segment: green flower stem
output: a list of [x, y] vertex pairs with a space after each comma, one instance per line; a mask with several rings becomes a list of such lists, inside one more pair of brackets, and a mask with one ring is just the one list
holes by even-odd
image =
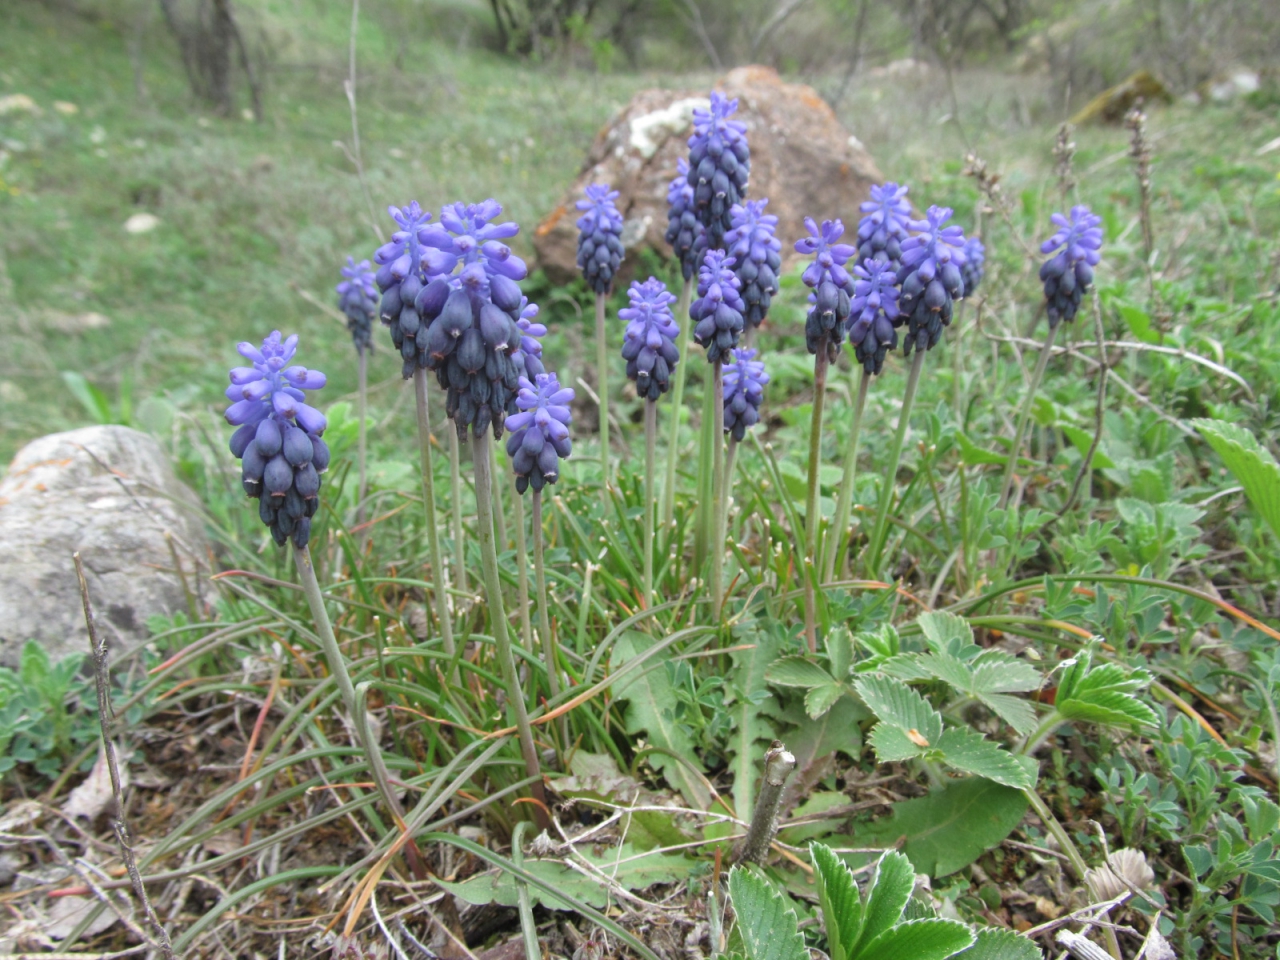
[[711, 540], [714, 534], [714, 480], [715, 460], [713, 447], [715, 424], [714, 396], [709, 376], [704, 382], [699, 434], [695, 516], [694, 565], [695, 576], [705, 576], [704, 569], [709, 553]]
[[490, 626], [495, 642], [508, 705], [514, 715], [527, 776], [539, 778], [530, 786], [534, 799], [534, 816], [540, 830], [550, 827], [538, 756], [513, 654], [502, 596], [494, 533], [492, 510], [493, 496], [492, 488], [490, 438], [486, 430], [472, 437], [473, 459], [480, 545]]
[[712, 539], [710, 546], [711, 573], [710, 580], [713, 619], [718, 620], [723, 599], [723, 566], [725, 550], [722, 522], [724, 512], [727, 506], [727, 497], [725, 489], [724, 446], [723, 364], [720, 358], [713, 363], [711, 392], [713, 407], [713, 466], [712, 470], [713, 490], [711, 503]]
[[454, 561], [454, 575], [456, 588], [464, 594], [468, 592], [465, 558], [465, 542], [463, 536], [462, 493], [463, 486], [460, 471], [460, 446], [456, 430], [448, 430], [451, 474], [451, 520], [455, 554]]
[[355, 522], [357, 527], [361, 527], [359, 541], [362, 548], [367, 538], [367, 531], [362, 528], [365, 519], [367, 488], [366, 455], [367, 447], [366, 436], [367, 386], [367, 352], [361, 346], [358, 350], [357, 372], [358, 376], [357, 407], [358, 421], [358, 481], [357, 502]]
[[605, 316], [606, 312], [606, 295], [598, 292], [595, 299], [595, 330], [596, 336], [598, 373], [597, 390], [599, 401], [599, 421], [600, 451], [602, 474], [602, 517], [607, 518], [610, 514], [610, 502], [608, 490], [610, 479], [609, 452], [608, 368], [609, 360], [607, 344]]
[[810, 433], [806, 509], [806, 533], [802, 574], [804, 584], [805, 610], [805, 632], [806, 642], [810, 653], [816, 653], [816, 599], [813, 580], [817, 574], [818, 541], [820, 529], [819, 471], [821, 456], [821, 433], [828, 367], [828, 339], [825, 335], [820, 338], [815, 355], [814, 392]]
[[685, 279], [675, 313], [675, 318], [681, 329], [678, 345], [680, 361], [675, 367], [672, 395], [672, 422], [669, 430], [668, 459], [665, 484], [663, 488], [662, 529], [670, 535], [672, 531], [677, 470], [679, 455], [679, 432], [688, 362], [688, 354], [692, 325], [688, 313], [694, 287], [693, 278]]
[[1032, 734], [1028, 736], [1019, 752], [1027, 756], [1032, 756], [1064, 721], [1063, 717], [1055, 710], [1046, 717]]
[[544, 659], [547, 668], [548, 688], [552, 701], [559, 695], [559, 671], [556, 644], [551, 628], [544, 558], [544, 541], [542, 511], [542, 492], [535, 489], [532, 493], [531, 518], [536, 591], [538, 596], [539, 628]]
[[1000, 497], [997, 506], [1002, 509], [1007, 503], [1012, 486], [1015, 468], [1035, 397], [1043, 377], [1056, 335], [1059, 324], [1050, 325], [1044, 345], [1037, 360], [1031, 380], [1020, 411], [1013, 442], [1009, 452], [1003, 479]]
[[455, 652], [455, 647], [437, 526], [437, 515], [430, 441], [430, 429], [427, 376], [426, 371], [419, 366], [414, 373], [420, 457], [420, 462], [429, 557], [438, 618], [444, 650], [451, 658]]
[[[507, 549], [508, 537], [506, 526], [506, 516], [502, 491], [503, 483], [493, 483], [493, 506], [495, 526], [496, 550], [500, 554]], [[491, 458], [490, 462], [491, 470], [490, 477], [502, 477], [505, 473], [500, 468], [497, 449], [497, 445], [490, 444]]]
[[860, 373], [851, 432], [845, 454], [841, 483], [838, 496], [835, 521], [824, 545], [823, 584], [831, 582], [834, 578], [838, 558], [841, 554], [841, 548], [847, 535], [856, 475], [856, 463], [859, 449], [861, 424], [869, 387], [872, 377], [863, 367]]
[[926, 351], [917, 347], [908, 376], [901, 410], [893, 447], [891, 451], [888, 468], [884, 475], [884, 485], [879, 502], [876, 520], [869, 546], [868, 563], [863, 572], [869, 576], [877, 575], [887, 533], [888, 513], [893, 498], [896, 476]]
[[1088, 867], [1075, 843], [1034, 789], [1029, 787], [1022, 790], [1031, 807], [1050, 833], [1054, 836], [1068, 860], [1079, 881], [1083, 883]]
[[530, 611], [528, 574], [529, 562], [525, 524], [523, 497], [517, 492], [514, 497], [514, 505], [516, 532], [516, 561], [519, 609], [521, 624], [522, 645], [527, 652], [534, 653], [533, 634]]
[[653, 606], [654, 552], [654, 530], [656, 507], [655, 501], [656, 445], [657, 419], [656, 415], [657, 403], [651, 399], [646, 399], [644, 409], [645, 455], [644, 498], [643, 561], [643, 605], [647, 608]]
[[735, 456], [740, 443], [729, 436], [726, 440], [721, 486], [722, 492], [718, 502], [717, 533], [716, 541], [718, 553], [723, 556], [728, 538], [728, 520], [732, 496]]

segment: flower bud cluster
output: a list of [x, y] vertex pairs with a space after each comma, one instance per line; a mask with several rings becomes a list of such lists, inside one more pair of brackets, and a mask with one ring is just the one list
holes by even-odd
[[517, 410], [506, 419], [511, 432], [506, 448], [516, 475], [516, 490], [522, 494], [531, 486], [537, 492], [549, 483], [554, 484], [559, 478], [559, 460], [569, 457], [571, 450], [569, 431], [571, 412], [568, 405], [576, 395], [572, 388], [562, 388], [555, 373], [538, 374], [534, 382], [521, 376], [515, 403]]
[[1063, 320], [1070, 321], [1074, 319], [1084, 293], [1088, 291], [1093, 282], [1093, 268], [1099, 262], [1102, 239], [1101, 219], [1086, 206], [1080, 205], [1071, 208], [1070, 219], [1060, 213], [1054, 213], [1050, 220], [1060, 229], [1041, 245], [1041, 253], [1054, 255], [1040, 268], [1040, 277], [1043, 282], [1050, 326], [1054, 326]]
[[705, 231], [694, 210], [694, 188], [690, 185], [688, 160], [680, 158], [677, 164], [678, 174], [670, 183], [667, 196], [668, 204], [668, 225], [665, 238], [681, 263], [683, 276], [687, 280], [692, 278], [697, 269], [700, 249], [705, 249]]
[[358, 353], [372, 347], [372, 321], [378, 310], [379, 300], [373, 272], [368, 259], [356, 264], [353, 257], [347, 256], [347, 266], [340, 270], [344, 279], [335, 287], [339, 308], [347, 318], [348, 326]]
[[519, 316], [516, 322], [521, 334], [518, 342], [511, 355], [521, 375], [532, 381], [545, 370], [542, 359], [542, 345], [539, 339], [547, 334], [547, 328], [544, 324], [535, 321], [540, 311], [539, 305], [529, 302], [527, 297], [522, 296]]
[[736, 347], [744, 327], [744, 303], [741, 296], [739, 279], [733, 271], [734, 260], [721, 249], [712, 249], [707, 251], [700, 269], [697, 290], [699, 297], [690, 306], [690, 317], [694, 324], [693, 337], [706, 350], [708, 362], [713, 362], [726, 356]]
[[297, 365], [288, 365], [296, 353], [297, 335], [282, 341], [280, 331], [273, 331], [258, 348], [247, 342], [238, 343], [237, 351], [253, 365], [232, 368], [226, 397], [233, 402], [224, 414], [229, 423], [238, 427], [230, 441], [231, 453], [242, 462], [242, 486], [248, 495], [259, 500], [259, 516], [280, 546], [290, 539], [299, 550], [307, 546], [312, 518], [317, 511], [321, 476], [329, 464], [329, 451], [321, 436], [327, 425], [324, 415], [306, 404], [304, 390], [323, 388], [326, 382], [325, 374]]
[[899, 321], [897, 278], [894, 268], [889, 261], [870, 258], [854, 268], [854, 295], [850, 304], [851, 313], [848, 325], [849, 340], [855, 350], [856, 359], [868, 374], [880, 374], [887, 351], [897, 348], [898, 340], [896, 325]]
[[403, 208], [388, 207], [388, 212], [398, 226], [390, 241], [376, 251], [374, 261], [379, 265], [374, 279], [382, 293], [379, 314], [383, 322], [389, 327], [393, 345], [402, 358], [404, 379], [411, 377], [415, 368], [427, 366], [426, 325], [418, 302], [431, 276], [443, 268], [441, 245], [449, 240], [437, 226], [428, 224], [433, 214], [423, 210], [415, 200]]
[[813, 290], [809, 300], [812, 305], [807, 316], [805, 331], [807, 348], [811, 354], [816, 354], [823, 337], [826, 337], [829, 360], [835, 360], [848, 322], [851, 298], [854, 293], [854, 281], [844, 266], [856, 252], [854, 247], [836, 242], [843, 235], [844, 227], [840, 220], [825, 220], [820, 229], [812, 218], [806, 217], [804, 222], [811, 235], [795, 242], [795, 251], [815, 257], [802, 274], [802, 281]]
[[706, 242], [709, 249], [723, 248], [725, 235], [732, 227], [731, 212], [734, 205], [742, 202], [745, 195], [750, 169], [750, 156], [745, 123], [729, 119], [738, 109], [738, 99], [726, 99], [721, 93], [712, 91], [709, 109], [693, 110], [694, 131], [689, 140], [689, 164], [688, 183], [693, 189], [693, 209], [698, 220], [706, 229]]
[[741, 348], [733, 350], [733, 362], [724, 366], [723, 377], [724, 430], [740, 443], [745, 437], [746, 430], [758, 423], [764, 387], [770, 380], [762, 361], [755, 360], [757, 353], [754, 349]]
[[961, 274], [964, 287], [964, 293], [967, 298], [974, 294], [985, 275], [985, 247], [981, 239], [975, 236], [967, 237], [964, 247], [965, 260], [961, 268]]
[[901, 245], [908, 237], [908, 228], [912, 212], [910, 204], [905, 198], [909, 188], [892, 182], [870, 187], [870, 200], [861, 204], [860, 209], [864, 215], [859, 222], [857, 234], [859, 262], [871, 259], [888, 262], [896, 272], [901, 263]]
[[961, 270], [965, 260], [963, 231], [958, 225], [944, 226], [954, 212], [949, 208], [930, 206], [924, 221], [910, 221], [909, 228], [917, 233], [901, 244], [901, 266], [897, 275], [900, 287], [899, 308], [906, 319], [908, 331], [903, 350], [909, 356], [913, 349], [930, 349], [939, 341], [943, 328], [951, 322], [954, 301], [962, 299], [965, 293]]
[[586, 199], [576, 202], [576, 208], [584, 213], [576, 222], [579, 229], [577, 263], [590, 289], [597, 294], [608, 294], [624, 254], [621, 238], [624, 220], [615, 203], [619, 193], [605, 184], [593, 184], [586, 187]]
[[726, 251], [734, 260], [734, 271], [740, 281], [742, 297], [746, 306], [743, 318], [750, 327], [758, 327], [767, 314], [772, 300], [779, 290], [780, 254], [781, 242], [774, 236], [779, 217], [763, 213], [769, 200], [761, 199], [734, 205], [731, 211], [732, 228], [725, 236]]
[[656, 401], [669, 387], [670, 375], [680, 360], [676, 339], [681, 333], [670, 308], [677, 299], [660, 280], [651, 277], [645, 283], [633, 282], [628, 292], [630, 304], [618, 312], [620, 319], [627, 321], [622, 352], [628, 378], [635, 382], [638, 395], [643, 399]]

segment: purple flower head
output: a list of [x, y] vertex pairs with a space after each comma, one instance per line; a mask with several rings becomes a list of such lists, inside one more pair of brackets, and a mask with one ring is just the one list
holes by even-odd
[[569, 457], [571, 450], [569, 431], [571, 411], [568, 405], [574, 398], [575, 391], [561, 386], [555, 373], [538, 374], [534, 382], [521, 376], [515, 404], [518, 411], [508, 417], [507, 424], [511, 432], [506, 448], [516, 475], [517, 491], [523, 494], [530, 485], [538, 492], [548, 483], [555, 484], [559, 475], [559, 460]]
[[371, 347], [371, 322], [378, 309], [378, 292], [369, 260], [356, 264], [352, 256], [347, 257], [347, 266], [340, 270], [344, 278], [335, 288], [338, 298], [339, 307], [347, 318], [349, 328], [358, 352]]
[[705, 248], [705, 229], [694, 211], [694, 190], [689, 181], [689, 165], [687, 159], [681, 158], [677, 161], [678, 174], [670, 183], [668, 190], [668, 226], [665, 237], [680, 261], [684, 278], [689, 280], [696, 271], [701, 250]]
[[[459, 263], [463, 267], [458, 276], [464, 288], [477, 291], [476, 296], [487, 296], [489, 280], [496, 275], [515, 282], [527, 277], [527, 265], [502, 241], [518, 235], [519, 225], [513, 221], [492, 223], [503, 211], [502, 205], [492, 198], [477, 204], [453, 203], [441, 209], [440, 224], [449, 235], [450, 241], [440, 241], [446, 257], [450, 254], [457, 259], [438, 273], [451, 273]], [[441, 259], [442, 268], [447, 260]]]
[[520, 314], [516, 324], [520, 331], [520, 338], [517, 346], [511, 355], [518, 369], [523, 369], [522, 375], [531, 381], [545, 371], [542, 361], [542, 345], [539, 339], [547, 334], [547, 327], [543, 324], [535, 321], [540, 311], [539, 305], [529, 302], [527, 297], [522, 297]]
[[897, 346], [898, 339], [894, 321], [899, 317], [896, 274], [891, 264], [885, 260], [867, 259], [855, 267], [855, 294], [851, 301], [851, 314], [848, 326], [848, 335], [858, 361], [870, 375], [881, 372], [886, 353]]
[[229, 423], [238, 426], [229, 443], [233, 455], [242, 461], [242, 485], [249, 496], [260, 500], [259, 515], [279, 545], [291, 538], [299, 550], [308, 543], [312, 516], [317, 512], [320, 475], [327, 469], [330, 454], [321, 436], [327, 424], [323, 414], [306, 404], [304, 390], [320, 389], [327, 383], [324, 374], [298, 365], [288, 365], [296, 353], [297, 335], [282, 340], [279, 331], [273, 331], [258, 348], [247, 342], [238, 343], [238, 352], [253, 365], [232, 368], [226, 396], [233, 402], [224, 414]]
[[700, 269], [697, 290], [699, 297], [690, 306], [690, 317], [695, 324], [693, 331], [694, 338], [707, 352], [708, 362], [714, 362], [736, 347], [744, 326], [745, 305], [740, 294], [740, 282], [733, 270], [734, 261], [722, 249], [707, 250]]
[[824, 221], [820, 229], [812, 218], [805, 218], [805, 225], [811, 235], [795, 242], [795, 250], [815, 257], [802, 274], [803, 282], [815, 290], [809, 299], [812, 305], [806, 319], [806, 345], [809, 352], [816, 355], [825, 339], [829, 359], [834, 360], [845, 331], [850, 309], [850, 298], [853, 293], [853, 279], [844, 266], [856, 252], [855, 247], [837, 242], [844, 232], [843, 223], [838, 219]]
[[388, 213], [400, 228], [393, 232], [391, 240], [379, 248], [375, 253], [374, 260], [379, 266], [376, 276], [377, 285], [383, 292], [423, 270], [422, 258], [424, 251], [424, 245], [431, 236], [428, 224], [432, 217], [431, 213], [422, 209], [416, 200], [401, 208], [389, 205]]
[[870, 259], [885, 260], [898, 266], [901, 254], [901, 242], [908, 238], [908, 227], [912, 211], [906, 199], [908, 188], [893, 182], [888, 182], [881, 185], [873, 185], [870, 190], [870, 200], [861, 204], [860, 209], [864, 215], [859, 222], [857, 234], [860, 260]]
[[966, 298], [974, 294], [985, 275], [985, 247], [981, 239], [975, 236], [971, 236], [966, 239], [964, 249], [965, 261], [961, 268], [962, 279]]
[[735, 261], [734, 269], [739, 279], [746, 309], [744, 315], [745, 322], [754, 327], [759, 325], [768, 313], [772, 298], [778, 292], [779, 282], [781, 241], [774, 236], [779, 217], [763, 213], [769, 200], [760, 199], [733, 206], [731, 210], [732, 229], [724, 236], [728, 252]]
[[763, 388], [770, 380], [762, 361], [755, 360], [757, 350], [738, 348], [733, 351], [733, 362], [725, 365], [723, 375], [724, 428], [737, 442], [743, 441], [747, 429], [759, 422], [759, 411], [763, 395]]
[[621, 237], [624, 221], [614, 202], [620, 193], [612, 189], [606, 184], [593, 184], [586, 187], [586, 199], [576, 202], [577, 209], [584, 211], [576, 223], [579, 229], [577, 263], [591, 289], [598, 294], [609, 293], [624, 253]]
[[1079, 205], [1072, 208], [1069, 219], [1061, 213], [1054, 213], [1050, 219], [1059, 230], [1041, 245], [1041, 252], [1054, 255], [1041, 267], [1040, 274], [1044, 287], [1050, 325], [1054, 326], [1063, 319], [1069, 321], [1074, 318], [1084, 293], [1093, 285], [1093, 267], [1099, 263], [1103, 235], [1100, 217], [1092, 213], [1088, 206]]
[[693, 202], [694, 212], [707, 231], [707, 241], [710, 247], [722, 247], [725, 232], [731, 227], [730, 212], [733, 206], [742, 201], [749, 176], [750, 156], [744, 122], [728, 119], [737, 111], [738, 99], [730, 100], [713, 90], [708, 110], [699, 108], [693, 111], [694, 130], [689, 139], [689, 166], [688, 183], [694, 189]]
[[404, 377], [408, 378], [416, 367], [426, 365], [425, 336], [418, 338], [432, 318], [423, 315], [423, 295], [430, 287], [430, 279], [451, 267], [454, 260], [440, 247], [449, 245], [448, 235], [439, 225], [429, 223], [432, 215], [414, 201], [402, 208], [390, 206], [387, 211], [398, 227], [391, 240], [375, 252], [374, 261], [379, 265], [374, 279], [382, 294], [379, 311], [382, 322], [388, 326], [394, 348], [402, 356]]
[[676, 340], [680, 331], [671, 311], [671, 305], [677, 299], [660, 280], [651, 277], [645, 283], [633, 282], [628, 292], [630, 305], [618, 311], [619, 318], [627, 322], [622, 351], [628, 377], [635, 382], [638, 396], [655, 402], [669, 387], [669, 376], [680, 360]]
[[904, 351], [908, 354], [914, 349], [930, 349], [939, 342], [943, 328], [951, 322], [954, 301], [962, 298], [965, 293], [961, 269], [965, 261], [963, 230], [958, 225], [944, 226], [954, 212], [949, 208], [930, 206], [925, 220], [909, 222], [910, 229], [920, 232], [901, 243], [902, 258], [897, 276], [900, 288], [899, 310], [908, 327], [908, 334], [904, 341]]

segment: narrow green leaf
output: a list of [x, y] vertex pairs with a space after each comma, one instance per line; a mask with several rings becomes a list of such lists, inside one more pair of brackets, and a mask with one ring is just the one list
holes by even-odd
[[863, 914], [862, 928], [855, 946], [850, 951], [850, 958], [860, 960], [864, 949], [899, 921], [914, 886], [914, 873], [910, 860], [898, 851], [887, 851], [878, 862], [869, 890]]
[[1248, 499], [1276, 535], [1280, 538], [1280, 465], [1269, 451], [1262, 447], [1251, 433], [1237, 425], [1221, 421], [1199, 419], [1190, 421], [1221, 458], [1237, 481], [1243, 486]]
[[856, 883], [846, 864], [824, 844], [814, 843], [810, 845], [810, 855], [816, 870], [816, 879], [828, 942], [828, 952], [832, 960], [850, 960], [852, 950], [858, 939], [862, 923], [862, 902]]
[[750, 960], [808, 960], [808, 952], [798, 928], [798, 921], [795, 911], [769, 882], [750, 869], [735, 866], [729, 873], [729, 891], [742, 941]]
[[854, 681], [859, 694], [882, 722], [890, 723], [901, 728], [909, 734], [913, 731], [927, 742], [921, 746], [934, 745], [942, 734], [942, 716], [917, 692], [900, 681], [888, 677], [866, 676]]
[[103, 425], [111, 423], [112, 419], [109, 403], [104, 393], [85, 378], [82, 374], [72, 371], [63, 371], [61, 376], [68, 389], [96, 424]]
[[957, 960], [1043, 960], [1042, 951], [1033, 941], [1011, 930], [992, 928], [983, 928], [977, 931], [975, 943], [968, 949], [957, 955]]
[[957, 921], [940, 919], [924, 919], [902, 923], [885, 932], [858, 954], [858, 960], [945, 960], [975, 943], [975, 935], [967, 925]]
[[808, 688], [826, 685], [833, 682], [833, 678], [818, 664], [799, 656], [788, 656], [777, 659], [769, 665], [765, 674], [767, 681], [782, 686]]
[[1019, 789], [1031, 786], [1034, 781], [1016, 757], [968, 726], [947, 728], [936, 746], [942, 753], [946, 763], [959, 770], [987, 778], [1001, 784]]
[[971, 466], [991, 464], [1002, 465], [1006, 463], [1007, 456], [979, 447], [961, 431], [956, 430], [956, 439], [961, 451], [961, 458], [965, 465]]

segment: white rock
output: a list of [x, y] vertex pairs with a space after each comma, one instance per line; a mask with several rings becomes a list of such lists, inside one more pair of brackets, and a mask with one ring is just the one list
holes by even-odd
[[20, 450], [0, 484], [0, 663], [14, 666], [27, 639], [40, 640], [55, 661], [71, 653], [88, 652], [88, 643], [71, 553], [81, 552], [99, 626], [115, 650], [147, 639], [147, 618], [186, 609], [186, 594], [176, 572], [164, 532], [169, 531], [192, 590], [198, 589], [196, 567], [204, 567], [208, 549], [192, 493], [175, 478], [163, 451], [150, 435], [122, 426], [95, 426], [39, 438]]
[[652, 158], [667, 136], [692, 128], [694, 109], [710, 109], [710, 98], [695, 97], [678, 100], [661, 110], [634, 118], [630, 124], [630, 145], [646, 159]]
[[124, 230], [131, 234], [140, 234], [148, 232], [156, 228], [161, 222], [159, 218], [152, 214], [144, 212], [134, 214], [127, 219], [124, 225]]

